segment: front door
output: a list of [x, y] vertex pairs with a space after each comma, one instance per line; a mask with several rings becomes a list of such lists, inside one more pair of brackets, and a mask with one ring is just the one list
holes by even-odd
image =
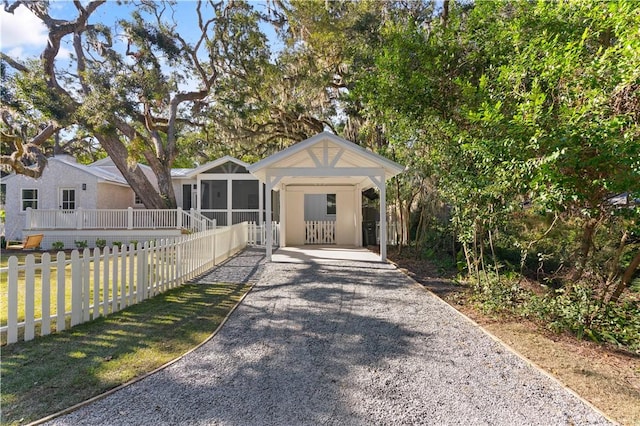
[[61, 228], [76, 228], [76, 222], [75, 212], [76, 208], [76, 190], [73, 188], [59, 188], [59, 207], [60, 211], [56, 219], [56, 225]]
[[76, 210], [76, 192], [74, 188], [60, 188], [59, 197], [59, 208], [62, 210]]

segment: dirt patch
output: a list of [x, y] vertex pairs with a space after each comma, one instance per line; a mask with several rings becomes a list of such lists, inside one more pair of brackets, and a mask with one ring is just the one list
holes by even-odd
[[486, 330], [504, 342], [517, 352], [557, 379], [614, 420], [624, 425], [640, 425], [640, 356], [623, 352], [587, 341], [580, 341], [569, 335], [553, 333], [532, 322], [524, 321], [520, 318], [486, 316], [467, 301], [466, 288], [458, 284], [444, 273], [428, 262], [400, 256], [391, 253], [388, 257], [410, 276], [451, 305], [478, 323]]

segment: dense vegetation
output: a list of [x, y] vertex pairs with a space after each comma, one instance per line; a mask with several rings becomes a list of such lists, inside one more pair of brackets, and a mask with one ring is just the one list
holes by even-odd
[[[95, 149], [95, 140], [108, 155], [122, 157], [121, 171], [148, 206], [175, 205], [175, 197], [166, 182], [170, 168], [229, 153], [253, 161], [326, 128], [410, 167], [389, 185], [403, 246], [410, 245], [424, 257], [451, 260], [473, 285], [478, 301], [487, 309], [505, 310], [539, 320], [553, 328], [640, 351], [640, 87], [640, 3], [632, 0], [563, 2], [343, 1], [272, 0], [266, 3], [189, 3], [199, 30], [193, 41], [181, 36], [169, 3], [144, 3], [144, 7], [124, 10], [118, 25], [128, 42], [119, 47], [110, 27], [92, 21], [95, 9], [118, 6], [98, 1], [76, 7], [77, 18], [53, 21], [46, 3], [13, 2], [10, 6], [28, 7], [47, 25], [52, 42], [38, 59], [23, 63], [2, 54], [3, 141], [36, 159], [57, 132]], [[161, 193], [151, 197], [135, 166], [139, 161], [151, 165], [161, 184]], [[73, 41], [75, 55], [64, 63], [74, 71], [63, 71], [56, 45], [66, 38]], [[263, 30], [271, 25], [279, 39], [269, 41]], [[2, 159], [19, 171], [22, 158]]]

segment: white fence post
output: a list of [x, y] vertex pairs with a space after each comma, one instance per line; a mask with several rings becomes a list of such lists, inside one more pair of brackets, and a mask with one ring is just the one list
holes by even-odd
[[83, 229], [84, 219], [84, 213], [82, 207], [80, 207], [76, 210], [75, 215], [76, 213], [76, 229]]
[[32, 209], [31, 207], [27, 207], [26, 212], [25, 223], [25, 227], [27, 230], [31, 230], [32, 228]]
[[176, 213], [176, 227], [177, 229], [181, 229], [182, 227], [183, 211], [181, 207], [178, 207]]
[[128, 207], [127, 210], [127, 229], [129, 230], [133, 229], [133, 209], [132, 207]]

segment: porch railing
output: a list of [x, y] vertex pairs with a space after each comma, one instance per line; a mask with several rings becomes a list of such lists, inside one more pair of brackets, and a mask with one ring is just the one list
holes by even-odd
[[218, 226], [225, 226], [245, 222], [253, 222], [260, 223], [260, 215], [263, 210], [255, 209], [234, 209], [230, 210], [224, 209], [201, 209], [200, 212], [206, 217], [212, 220], [215, 220]]
[[314, 245], [327, 244], [331, 245], [336, 243], [336, 236], [335, 221], [305, 221], [305, 244]]
[[80, 208], [75, 210], [44, 210], [27, 208], [25, 228], [29, 230], [36, 229], [172, 229], [189, 228], [194, 222], [199, 226], [198, 231], [207, 229], [208, 223], [201, 224], [205, 219], [197, 216], [189, 217], [192, 213], [184, 211], [180, 208], [176, 209], [84, 209]]
[[192, 208], [189, 212], [182, 210], [183, 219], [182, 217], [182, 223], [184, 228], [189, 229], [195, 232], [200, 232], [216, 228], [217, 224], [215, 219], [213, 220], [205, 216], [199, 212]]

